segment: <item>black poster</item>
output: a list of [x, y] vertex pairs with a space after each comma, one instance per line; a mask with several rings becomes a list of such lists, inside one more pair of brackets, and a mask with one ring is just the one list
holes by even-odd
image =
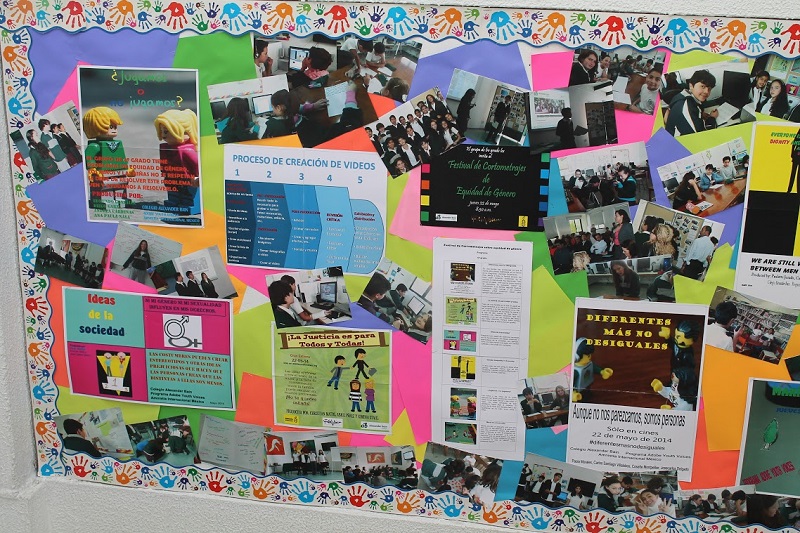
[[431, 226], [527, 231], [543, 231], [543, 218], [547, 213], [547, 192], [550, 161], [549, 153], [532, 155], [527, 147], [513, 147], [469, 145], [460, 145], [443, 154], [422, 168], [420, 205], [421, 209], [421, 224]]

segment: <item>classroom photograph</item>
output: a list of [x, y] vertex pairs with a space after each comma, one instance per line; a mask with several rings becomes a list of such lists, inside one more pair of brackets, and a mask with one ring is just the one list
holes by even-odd
[[595, 507], [593, 497], [602, 480], [602, 472], [574, 465], [531, 453], [526, 453], [515, 496], [515, 501], [530, 503], [540, 503], [552, 508], [557, 508], [567, 506], [580, 510], [587, 510]]
[[663, 76], [661, 84], [661, 106], [665, 127], [668, 133], [675, 136], [686, 135], [748, 122], [755, 121], [756, 105], [751, 99], [750, 81], [750, 69], [746, 60], [734, 59], [726, 61], [672, 71]]
[[718, 213], [743, 201], [746, 184], [749, 155], [744, 141], [739, 137], [731, 141], [703, 150], [657, 168], [657, 177], [653, 183], [659, 183], [667, 195], [670, 206], [674, 209], [705, 217]]
[[673, 470], [631, 472], [627, 471], [605, 472], [592, 497], [594, 504], [591, 508], [597, 508], [612, 512], [636, 512], [645, 516], [661, 513], [675, 517], [682, 504], [678, 489], [677, 471]]
[[365, 483], [373, 487], [393, 486], [400, 488], [416, 488], [418, 480], [415, 452], [413, 446], [371, 447], [367, 446], [341, 446], [332, 448], [330, 452], [333, 464], [339, 464], [338, 474], [345, 484], [356, 483]]
[[527, 92], [523, 89], [502, 83], [495, 80], [459, 69], [455, 69], [446, 96], [446, 103], [449, 108], [456, 110], [456, 127], [461, 135], [479, 144], [510, 146], [528, 146], [528, 135], [526, 106]]
[[100, 288], [103, 282], [108, 250], [104, 247], [49, 228], [45, 226], [41, 231], [41, 236], [34, 266], [34, 271], [40, 274], [45, 274], [80, 287], [91, 288]]
[[528, 100], [530, 146], [533, 154], [557, 150], [614, 144], [618, 142], [617, 126], [613, 98], [613, 81], [604, 81], [596, 83], [583, 84], [570, 87], [530, 92]]
[[230, 299], [237, 297], [236, 290], [224, 264], [219, 248], [215, 245], [174, 259], [153, 267], [150, 275], [159, 294], [189, 297], [221, 298]]
[[343, 480], [341, 467], [338, 456], [332, 452], [339, 446], [338, 434], [335, 432], [321, 431], [277, 432], [273, 431], [267, 434], [267, 441], [281, 444], [270, 446], [267, 450], [267, 474], [276, 474], [287, 480], [303, 477], [316, 481], [339, 481]]
[[644, 142], [639, 142], [613, 146], [566, 156], [557, 157], [558, 166], [563, 186], [568, 209], [572, 213], [623, 202], [627, 202], [631, 206], [637, 205], [640, 200], [652, 201], [654, 197], [653, 185], [651, 181], [647, 153]]
[[708, 333], [706, 337], [706, 343], [718, 348], [776, 364], [780, 361], [798, 318], [798, 311], [723, 287], [717, 287], [710, 304]]
[[674, 275], [672, 268], [672, 257], [668, 255], [615, 260], [606, 262], [591, 263], [586, 266], [589, 296], [593, 298], [659, 301], [662, 302], [675, 302]]
[[431, 337], [433, 320], [430, 283], [415, 275], [387, 258], [383, 258], [365, 287], [357, 303], [363, 308], [398, 330], [402, 331], [415, 340], [426, 344]]
[[150, 271], [152, 267], [179, 257], [182, 251], [182, 244], [175, 241], [121, 221], [117, 228], [111, 251], [109, 271], [156, 289]]
[[199, 461], [195, 439], [188, 419], [185, 415], [181, 415], [148, 422], [127, 425], [127, 429], [131, 443], [135, 446], [136, 458], [146, 464], [154, 464], [158, 462], [167, 463], [173, 467], [181, 467], [191, 465]]
[[[274, 116], [271, 96], [282, 91], [289, 91], [286, 76], [267, 77], [212, 85], [207, 86], [211, 115], [213, 119], [217, 142], [223, 144], [253, 140], [277, 136], [277, 130], [267, 133], [267, 123]], [[289, 135], [288, 131], [280, 135]]]
[[35, 114], [28, 127], [12, 131], [9, 136], [23, 158], [40, 180], [48, 180], [69, 169], [83, 162], [83, 153], [78, 145], [81, 141], [80, 124], [78, 117], [78, 111], [73, 101], [69, 101], [42, 115]]
[[627, 202], [603, 206], [579, 213], [572, 213], [543, 218], [543, 222], [555, 275], [586, 270], [586, 266], [592, 262], [601, 262], [625, 258], [638, 250], [629, 241], [635, 239]]
[[86, 453], [94, 458], [100, 458], [103, 454], [121, 461], [127, 461], [134, 457], [134, 451], [126, 428], [121, 409], [117, 407], [107, 409], [56, 416], [53, 419], [56, 425], [58, 434], [63, 442], [64, 449], [69, 451]]
[[694, 215], [667, 208], [651, 202], [641, 201], [632, 224], [635, 232], [634, 237], [636, 245], [632, 258], [668, 255], [673, 258], [672, 270], [676, 274], [699, 280], [703, 280], [714, 255], [725, 226], [724, 224]]
[[[639, 326], [650, 331], [652, 340], [640, 341], [635, 340], [628, 346], [595, 345], [593, 341], [610, 338], [604, 332], [607, 324], [586, 320], [587, 314], [593, 314], [595, 310], [588, 308], [579, 308], [576, 315], [576, 327], [573, 360], [573, 378], [572, 382], [573, 400], [597, 404], [635, 408], [668, 409], [683, 411], [696, 411], [702, 363], [704, 321], [699, 316], [680, 314], [648, 314], [648, 316], [670, 318], [671, 326], [667, 328]], [[618, 317], [641, 317], [641, 312], [617, 311]], [[662, 348], [643, 348], [647, 342]], [[681, 347], [675, 339], [677, 335], [681, 340]]]
[[[270, 296], [276, 295], [276, 299], [271, 301], [277, 328], [315, 324], [326, 325], [351, 320], [350, 299], [347, 291], [342, 267], [330, 267], [320, 269], [296, 271], [289, 274], [266, 275], [266, 282]], [[282, 289], [283, 301], [280, 300], [279, 289]]]
[[567, 373], [560, 372], [552, 374], [521, 379], [521, 392], [517, 396], [527, 429], [532, 429], [565, 425], [568, 423], [569, 409], [569, 377]]
[[305, 72], [308, 76], [308, 68], [304, 69], [304, 61], [308, 62], [311, 47], [326, 49], [331, 56], [331, 63], [326, 69], [333, 74], [346, 67], [345, 77], [354, 79], [366, 88], [369, 93], [384, 96], [399, 102], [405, 102], [413, 79], [422, 50], [423, 41], [414, 39], [399, 41], [384, 36], [373, 40], [361, 40], [352, 35], [342, 39], [332, 39], [316, 33], [313, 37], [303, 38], [287, 35], [271, 38], [253, 37], [253, 54], [257, 78], [275, 75], [285, 75], [292, 76], [299, 72]]
[[462, 497], [468, 497], [471, 503], [490, 508], [494, 502], [498, 483], [502, 470], [503, 460], [463, 451], [441, 444], [429, 442], [426, 446], [419, 477], [417, 488], [431, 492], [451, 491]]
[[786, 59], [776, 54], [764, 54], [755, 58], [750, 74], [750, 95], [757, 112], [779, 119], [783, 118], [792, 122], [800, 122], [800, 95], [798, 90], [800, 86], [800, 60]]

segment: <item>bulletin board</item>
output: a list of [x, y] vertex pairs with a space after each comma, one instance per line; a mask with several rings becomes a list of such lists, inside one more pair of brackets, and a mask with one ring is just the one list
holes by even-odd
[[[5, 92], [25, 317], [26, 348], [39, 474], [145, 489], [205, 492], [272, 503], [343, 507], [536, 530], [669, 532], [673, 531], [744, 530], [746, 526], [709, 524], [696, 518], [642, 517], [631, 511], [552, 509], [540, 504], [519, 504], [513, 497], [524, 461], [506, 461], [494, 504], [482, 507], [455, 493], [283, 478], [242, 468], [170, 464], [66, 452], [56, 419], [61, 415], [120, 407], [127, 426], [180, 417], [198, 439], [203, 429], [224, 434], [226, 420], [276, 431], [296, 430], [290, 418], [276, 419], [277, 355], [291, 340], [270, 327], [276, 318], [267, 299], [270, 279], [293, 269], [345, 266], [333, 291], [351, 294], [353, 317], [337, 334], [349, 342], [348, 327], [364, 331], [368, 349], [386, 356], [375, 365], [392, 371], [375, 389], [392, 397], [387, 419], [360, 433], [334, 428], [340, 447], [413, 447], [419, 462], [431, 437], [431, 403], [440, 401], [431, 384], [432, 343], [423, 344], [376, 321], [354, 305], [373, 271], [393, 268], [377, 261], [383, 255], [415, 273], [423, 295], [434, 277], [434, 238], [441, 237], [533, 244], [527, 376], [553, 375], [573, 363], [576, 298], [592, 296], [585, 272], [561, 273], [552, 258], [550, 231], [587, 232], [590, 225], [613, 225], [613, 213], [550, 223], [545, 217], [569, 216], [569, 203], [582, 199], [559, 168], [597, 168], [599, 161], [576, 162], [594, 151], [541, 141], [562, 117], [566, 90], [578, 49], [590, 48], [599, 54], [651, 57], [666, 74], [739, 59], [732, 75], [749, 78], [756, 64], [781, 79], [792, 106], [783, 115], [795, 120], [800, 23], [793, 21], [525, 9], [367, 4], [234, 2], [37, 2], [14, 0], [0, 7]], [[535, 156], [532, 178], [539, 201], [516, 222], [481, 219], [490, 229], [449, 227], [427, 218], [428, 163], [410, 170], [391, 161], [383, 168], [363, 127], [310, 145], [297, 134], [243, 143], [233, 150], [216, 142], [223, 134], [215, 101], [230, 100], [225, 84], [256, 79], [253, 39], [308, 38], [327, 45], [346, 35], [383, 42], [414, 65], [405, 95], [393, 100], [384, 82], [367, 97], [375, 111], [360, 122], [364, 127], [396, 108], [453, 87], [462, 97], [473, 78], [494, 83], [481, 111], [486, 118], [477, 145], [503, 137], [506, 146], [527, 147]], [[86, 206], [92, 178], [64, 143], [56, 142], [68, 164], [51, 175], [23, 138], [46, 115], [66, 127], [51, 133], [79, 140], [83, 109], [105, 102], [122, 110], [162, 106], [193, 109], [200, 118], [195, 150], [196, 182], [177, 186], [176, 194], [190, 194], [188, 203], [177, 197], [109, 221], [97, 204]], [[247, 257], [247, 245], [235, 248], [230, 236], [235, 223], [225, 199], [235, 190], [227, 172], [235, 161], [252, 161], [262, 147], [285, 147], [287, 180], [306, 180], [321, 188], [332, 185], [365, 203], [374, 195], [384, 200], [375, 217], [384, 223], [376, 229], [364, 223], [357, 234], [369, 236], [358, 260], [349, 265], [305, 257], [280, 269]], [[125, 301], [124, 313], [152, 312], [183, 327], [193, 326], [184, 313], [206, 314], [216, 325], [205, 336], [216, 344], [202, 364], [215, 364], [214, 388], [177, 401], [167, 385], [142, 395], [122, 377], [106, 384], [114, 393], [88, 392], [87, 372], [125, 373], [136, 354], [111, 354], [101, 345], [88, 367], [67, 366], [68, 345], [82, 341], [76, 320], [103, 320], [103, 298]], [[784, 333], [783, 357], [777, 365], [742, 356], [733, 366], [724, 351], [706, 348], [691, 483], [680, 483], [683, 491], [735, 485], [750, 377], [789, 381], [786, 358], [800, 354], [800, 336]], [[674, 137], [665, 131], [662, 113], [631, 113], [633, 93], [610, 108], [617, 121], [614, 144], [644, 143], [643, 147], [610, 156], [649, 170], [653, 203], [672, 207], [675, 189], [657, 182], [661, 167], [725, 144], [731, 156], [754, 150], [752, 120], [702, 134]], [[127, 220], [164, 239], [158, 253], [169, 260], [162, 274], [176, 277], [190, 269], [214, 281], [222, 303], [206, 306], [163, 297], [114, 272], [111, 266], [134, 258], [113, 258], [112, 240], [136, 243], [143, 237], [117, 220]], [[718, 244], [702, 281], [677, 276], [673, 284], [676, 302], [709, 306], [718, 286], [733, 289], [745, 210], [736, 200], [727, 209], [708, 215]], [[311, 176], [288, 170], [293, 161], [336, 160], [353, 151], [372, 153], [371, 189], [361, 191], [362, 175], [345, 170]], [[97, 266], [81, 266], [84, 290], [74, 290], [81, 280], [61, 280], [36, 270], [47, 243], [50, 256], [80, 255]], [[526, 432], [525, 450], [563, 461], [568, 447], [564, 426]], [[157, 150], [161, 129], [126, 118], [144, 146]], [[764, 135], [791, 140], [798, 126], [786, 121]], [[193, 73], [180, 91], [158, 93], [159, 74], [170, 84], [184, 83], [181, 72]], [[661, 215], [631, 198], [630, 219]], [[531, 118], [529, 91], [539, 94], [544, 111]], [[610, 135], [607, 128], [591, 128], [574, 136], [592, 139]], [[779, 193], [773, 184], [750, 182], [751, 190]], [[275, 57], [272, 68], [293, 60], [292, 50]], [[390, 452], [368, 455], [367, 463], [389, 461]], [[138, 146], [126, 140], [128, 162], [136, 160]], [[51, 227], [67, 240], [42, 241]], [[493, 121], [502, 102], [510, 102], [508, 115]], [[140, 87], [129, 93], [112, 93], [125, 82]], [[795, 469], [789, 461], [774, 473], [775, 477]], [[602, 107], [587, 108], [586, 115], [610, 113]], [[765, 199], [751, 207], [773, 213]], [[144, 331], [142, 342], [165, 343]], [[263, 94], [281, 90], [264, 80]], [[796, 316], [782, 319], [790, 332]], [[185, 216], [178, 222], [164, 205]], [[468, 265], [452, 276], [470, 276]], [[797, 256], [792, 242], [784, 256]], [[796, 486], [776, 492], [796, 495]], [[205, 415], [219, 417], [214, 429]], [[313, 341], [316, 330], [300, 333]], [[343, 98], [342, 124], [349, 104]], [[324, 93], [330, 106], [337, 95]], [[104, 74], [115, 83], [96, 81]], [[694, 223], [677, 217], [675, 225]], [[171, 243], [183, 245], [177, 255]]]

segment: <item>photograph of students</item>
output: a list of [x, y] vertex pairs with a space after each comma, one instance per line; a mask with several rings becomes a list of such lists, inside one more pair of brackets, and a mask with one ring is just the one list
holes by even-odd
[[104, 277], [105, 266], [107, 258], [107, 249], [101, 246], [55, 230], [46, 226], [42, 231], [34, 265], [35, 272], [53, 277], [81, 287], [92, 288], [100, 288]]
[[610, 512], [616, 512], [619, 504], [617, 499], [623, 490], [622, 484], [620, 482], [619, 478], [615, 476], [611, 476], [603, 479], [597, 497], [597, 507]]
[[252, 140], [259, 138], [258, 128], [252, 118], [248, 101], [240, 97], [234, 97], [228, 103], [226, 109], [225, 116], [227, 120], [226, 124], [220, 135], [219, 142], [222, 144]]
[[712, 90], [716, 85], [717, 79], [707, 70], [702, 69], [697, 71], [687, 80], [688, 88], [672, 99], [669, 104], [669, 110], [665, 122], [665, 129], [674, 136], [684, 135], [713, 129], [716, 125], [714, 119], [719, 115], [717, 109], [708, 114], [703, 111], [703, 107]]
[[51, 130], [57, 142], [66, 155], [67, 161], [70, 167], [72, 167], [82, 162], [82, 155], [77, 143], [67, 131], [62, 123], [51, 125]]
[[756, 107], [756, 111], [774, 117], [782, 119], [789, 112], [789, 103], [786, 85], [781, 79], [776, 79], [769, 82], [767, 97], [762, 100]]
[[690, 245], [683, 260], [682, 274], [693, 279], [699, 279], [704, 273], [713, 255], [716, 245], [711, 239], [712, 230], [711, 226], [703, 226], [698, 236]]
[[[152, 281], [160, 293], [169, 295], [175, 293], [180, 296], [230, 299], [237, 297], [237, 291], [225, 267], [219, 248], [215, 245], [156, 265], [148, 269]], [[203, 290], [203, 281], [210, 292], [207, 293]]]
[[615, 288], [617, 297], [627, 298], [640, 299], [640, 292], [641, 292], [639, 275], [635, 272], [623, 262], [617, 261], [611, 262], [611, 268], [613, 272], [613, 281]]
[[72, 166], [67, 162], [65, 153], [62, 149], [55, 136], [54, 130], [55, 126], [47, 119], [43, 118], [38, 121], [37, 125], [40, 132], [40, 140], [49, 150], [57, 164], [58, 168], [62, 171], [69, 169]]
[[556, 127], [556, 134], [560, 140], [559, 149], [567, 149], [576, 147], [575, 132], [572, 120], [572, 115], [571, 108], [566, 107], [561, 110], [562, 119], [558, 123]]
[[280, 280], [271, 283], [268, 288], [268, 292], [277, 326], [279, 328], [300, 326], [302, 318], [292, 309], [292, 305], [295, 301], [295, 297], [291, 288], [288, 284]]
[[612, 78], [610, 71], [610, 68], [612, 60], [611, 56], [606, 52], [601, 52], [599, 61], [597, 66], [596, 77], [596, 81], [602, 81], [611, 80]]
[[638, 112], [650, 115], [654, 113], [661, 83], [663, 73], [661, 69], [655, 68], [650, 68], [638, 96], [632, 100], [630, 106], [625, 108], [629, 111]]
[[29, 155], [32, 165], [33, 171], [40, 180], [47, 180], [59, 174], [61, 171], [52, 153], [45, 143], [41, 142], [40, 135], [33, 128], [25, 132], [29, 150]]
[[477, 105], [472, 102], [477, 92], [472, 88], [467, 89], [459, 102], [457, 110], [457, 127], [462, 136], [466, 132], [469, 122], [471, 109]]
[[151, 259], [148, 249], [148, 243], [144, 238], [130, 255], [123, 265], [123, 268], [130, 268], [130, 279], [131, 279], [139, 283], [144, 283], [147, 275], [147, 271], [152, 265]]
[[594, 83], [596, 78], [596, 68], [598, 61], [597, 53], [589, 49], [582, 49], [579, 53], [572, 65], [569, 81], [569, 86], [572, 86], [581, 84]]
[[704, 197], [698, 184], [698, 179], [693, 172], [688, 172], [684, 174], [680, 183], [674, 194], [672, 205], [673, 209], [680, 210], [686, 210], [687, 203], [691, 203], [695, 204], [704, 199]]
[[763, 100], [767, 99], [769, 90], [767, 86], [770, 78], [770, 73], [766, 71], [759, 71], [753, 76], [750, 87], [749, 97], [749, 101], [753, 103], [756, 109], [757, 109], [763, 105]]
[[268, 42], [264, 40], [255, 38], [254, 41], [254, 47], [253, 51], [254, 55], [254, 61], [257, 73], [257, 77], [266, 77], [272, 75], [272, 67], [274, 60], [268, 54]]

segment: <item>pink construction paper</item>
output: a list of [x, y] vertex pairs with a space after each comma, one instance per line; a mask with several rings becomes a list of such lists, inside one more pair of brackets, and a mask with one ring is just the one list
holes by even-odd
[[291, 272], [285, 269], [281, 270], [238, 266], [228, 264], [226, 268], [229, 274], [237, 278], [248, 286], [257, 290], [266, 296], [269, 296], [266, 281], [266, 276]]
[[393, 220], [389, 229], [390, 233], [404, 239], [427, 248], [432, 248], [434, 238], [441, 237], [463, 239], [485, 239], [507, 241], [513, 241], [517, 232], [501, 230], [485, 230], [462, 228], [446, 228], [420, 225], [420, 207], [419, 202], [421, 178], [421, 167], [410, 170], [407, 184], [403, 192]]
[[[570, 52], [562, 52], [532, 55], [531, 63], [532, 85], [534, 91], [562, 88], [568, 86], [570, 72], [573, 61], [574, 53]], [[617, 109], [615, 113], [617, 124], [618, 144], [646, 141], [651, 136], [655, 121], [655, 114], [661, 112], [658, 103], [654, 115], [646, 115]], [[553, 152], [553, 157], [561, 157], [596, 149], [602, 147], [584, 147]], [[670, 52], [666, 52], [665, 61], [665, 71], [670, 58]]]
[[[350, 446], [392, 446], [385, 439], [384, 435], [373, 435], [357, 433], [350, 433]], [[392, 399], [391, 419], [393, 424], [398, 419], [405, 407], [401, 390], [396, 377], [392, 377], [392, 386], [393, 390]], [[408, 443], [412, 445], [417, 443]]]
[[[122, 347], [118, 345], [111, 345], [93, 344], [81, 342], [68, 342], [67, 349], [72, 392], [108, 399], [118, 399], [144, 402], [148, 401], [148, 393], [146, 363], [146, 356], [144, 348], [130, 347]], [[103, 352], [107, 351], [115, 354], [121, 350], [130, 354], [129, 366], [131, 374], [131, 396], [122, 397], [115, 394], [100, 393], [100, 380], [105, 381], [106, 373], [98, 368], [97, 351]]]
[[[77, 83], [77, 66], [67, 79], [51, 106], [49, 112], [62, 105], [71, 101], [78, 107], [79, 99]], [[80, 61], [76, 65], [87, 65], [88, 63]]]
[[105, 289], [114, 290], [124, 292], [132, 292], [146, 294], [158, 294], [155, 288], [137, 282], [117, 273], [112, 271], [107, 267], [104, 277], [102, 287]]

